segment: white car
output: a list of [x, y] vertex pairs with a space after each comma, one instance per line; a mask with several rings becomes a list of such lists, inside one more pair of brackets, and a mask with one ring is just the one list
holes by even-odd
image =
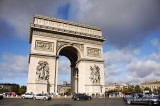
[[33, 94], [29, 93], [24, 93], [26, 94], [23, 94], [22, 93], [21, 98], [26, 99], [31, 99], [35, 96]]
[[36, 94], [36, 96], [35, 94], [33, 98], [34, 100], [38, 99], [47, 100], [51, 100], [51, 98], [52, 97], [41, 94]]

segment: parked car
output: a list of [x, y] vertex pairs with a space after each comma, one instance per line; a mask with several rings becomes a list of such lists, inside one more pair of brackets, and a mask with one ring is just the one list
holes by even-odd
[[85, 95], [87, 94], [74, 94], [72, 97], [72, 99], [77, 100], [83, 99], [86, 100], [91, 100], [93, 98], [90, 96]]
[[160, 100], [158, 95], [158, 97], [156, 96], [146, 96], [142, 94], [134, 94], [133, 97], [129, 97], [126, 99], [126, 103], [129, 104], [135, 104], [133, 103], [140, 104], [149, 104], [150, 106], [155, 105], [156, 105], [160, 104]]
[[22, 93], [21, 98], [26, 99], [31, 99], [35, 96], [33, 94], [29, 93], [24, 93], [26, 94], [23, 94]]
[[40, 94], [36, 94], [36, 96], [35, 94], [33, 98], [34, 100], [38, 99], [47, 100], [51, 100], [51, 97], [46, 95]]
[[3, 94], [0, 94], [0, 98], [2, 101], [3, 97]]

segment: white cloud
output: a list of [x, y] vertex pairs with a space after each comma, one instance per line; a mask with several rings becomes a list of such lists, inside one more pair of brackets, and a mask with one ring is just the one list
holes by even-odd
[[132, 55], [137, 54], [137, 51], [139, 50], [134, 50], [131, 52], [129, 52], [129, 50], [124, 49], [126, 50], [112, 50], [105, 53], [104, 52], [105, 65], [108, 65], [106, 66], [110, 65], [109, 66], [115, 64], [121, 64], [128, 63], [132, 61], [134, 59]]
[[30, 23], [34, 22], [33, 21], [33, 16], [36, 14], [40, 14], [48, 16], [56, 17], [57, 15], [57, 8], [60, 6], [64, 5], [64, 4], [69, 1], [57, 0], [47, 0], [49, 1], [43, 0], [12, 0], [14, 1], [7, 0], [4, 0], [0, 1], [0, 11], [1, 15], [0, 20], [1, 22], [1, 20], [6, 22], [12, 26], [16, 32], [16, 36], [20, 38], [28, 38], [29, 32]]
[[[148, 33], [156, 30], [160, 27], [160, 23], [159, 20], [160, 16], [159, 12], [160, 8], [159, 4], [159, 0], [142, 0], [138, 1], [124, 0], [117, 0], [119, 1], [111, 0], [64, 0], [48, 0], [47, 2], [44, 0], [16, 0], [12, 1], [8, 0], [4, 0], [0, 2], [0, 12], [1, 14], [0, 21], [6, 22], [11, 26], [13, 27], [12, 31], [13, 30], [17, 32], [16, 34], [9, 34], [23, 38], [28, 38], [29, 32], [29, 24], [32, 23], [34, 14], [40, 14], [48, 16], [55, 17], [59, 16], [58, 9], [68, 3], [69, 4], [69, 14], [67, 14], [69, 18], [69, 20], [76, 21], [85, 24], [89, 24], [99, 26], [104, 29], [103, 30], [104, 34], [107, 38], [108, 39], [108, 43], [115, 46], [120, 48], [129, 47], [136, 47], [142, 44], [144, 39], [148, 36]], [[10, 31], [12, 30], [8, 30], [6, 31]]]
[[157, 39], [153, 39], [151, 42], [153, 46], [157, 49], [158, 49], [158, 50], [160, 54], [160, 39], [156, 38]]
[[58, 74], [67, 74], [71, 73], [70, 62], [69, 60], [59, 60], [58, 63]]
[[2, 60], [0, 63], [0, 74], [4, 76], [0, 79], [2, 79], [4, 77], [10, 78], [13, 77], [20, 77], [20, 76], [22, 77], [27, 75], [28, 69], [28, 56], [22, 56], [7, 54], [6, 54], [2, 55], [3, 62]]
[[63, 81], [67, 81], [69, 84], [71, 79], [71, 74], [70, 61], [68, 59], [64, 59], [64, 60], [60, 58], [58, 62], [58, 84], [63, 84]]
[[153, 59], [151, 60], [149, 55], [148, 58], [144, 58], [143, 56], [138, 58], [139, 57], [135, 57], [139, 54], [129, 53], [128, 53], [123, 50], [111, 50], [113, 51], [109, 51], [104, 54], [105, 62], [105, 80], [106, 84], [113, 83], [117, 83], [121, 82], [132, 84], [139, 84], [144, 81], [153, 80], [157, 80], [159, 79], [160, 71], [160, 64], [157, 60]]
[[126, 66], [126, 70], [127, 70], [129, 74], [131, 74], [136, 77], [141, 78], [143, 78], [149, 75], [154, 74], [155, 76], [159, 76], [160, 72], [159, 73], [160, 69], [160, 63], [155, 62], [157, 61], [149, 60], [144, 61], [142, 60], [138, 60], [138, 61], [131, 63]]
[[27, 72], [28, 68], [28, 56], [21, 56], [8, 54], [4, 54], [2, 57], [4, 60], [4, 62], [1, 62], [0, 65], [0, 70], [8, 71], [21, 72]]
[[82, 23], [94, 25], [98, 26], [102, 28], [103, 28], [103, 32], [104, 36], [108, 39], [108, 43], [120, 48], [129, 47], [138, 47], [142, 44], [145, 39], [149, 34], [149, 32], [152, 32], [160, 28], [160, 22], [159, 20], [160, 16], [159, 12], [160, 8], [159, 4], [160, 4], [159, 0], [153, 0], [155, 1], [149, 0], [142, 0], [138, 1], [126, 0], [78, 0], [75, 2], [73, 2], [73, 6], [75, 11], [78, 11], [70, 17], [74, 17], [74, 20], [80, 21]]
[[155, 60], [159, 60], [160, 62], [160, 54], [152, 53], [150, 56], [151, 58]]

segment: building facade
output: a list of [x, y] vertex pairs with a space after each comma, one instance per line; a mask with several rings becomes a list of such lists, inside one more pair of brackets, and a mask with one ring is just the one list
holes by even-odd
[[65, 83], [64, 81], [62, 85], [57, 85], [57, 92], [58, 94], [63, 96], [64, 95], [71, 95], [71, 84], [68, 84], [65, 80]]
[[13, 84], [15, 83], [11, 84], [13, 83], [0, 83], [0, 89], [11, 90], [11, 88], [15, 86], [20, 86], [17, 84]]
[[130, 87], [130, 85], [126, 83], [114, 83], [112, 84], [106, 85], [105, 90], [106, 92], [117, 89], [123, 89], [121, 90], [126, 89], [129, 87]]
[[160, 88], [160, 80], [155, 80], [153, 81], [145, 81], [141, 83], [140, 87], [143, 89], [145, 89], [147, 87], [153, 92], [155, 90]]

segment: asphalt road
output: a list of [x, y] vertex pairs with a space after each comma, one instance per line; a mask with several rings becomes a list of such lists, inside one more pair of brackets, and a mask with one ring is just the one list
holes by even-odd
[[[2, 100], [0, 100], [0, 106], [129, 106], [123, 102], [122, 98], [95, 98], [91, 100], [82, 100], [76, 101], [69, 98], [63, 98], [53, 99], [49, 101], [37, 100], [29, 99], [13, 98], [5, 98]], [[148, 106], [146, 105], [130, 105], [133, 106]]]

